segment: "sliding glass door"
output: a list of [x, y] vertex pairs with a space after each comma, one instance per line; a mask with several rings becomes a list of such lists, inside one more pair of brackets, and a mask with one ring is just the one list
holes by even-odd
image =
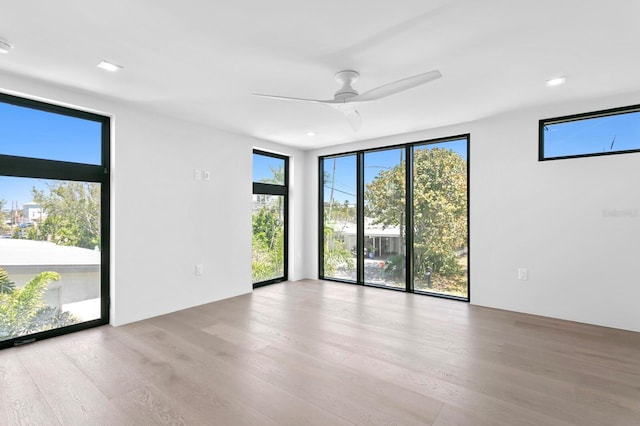
[[109, 159], [109, 118], [98, 115], [0, 94], [0, 237], [0, 347], [13, 346], [89, 327], [108, 323], [109, 313], [108, 262]]

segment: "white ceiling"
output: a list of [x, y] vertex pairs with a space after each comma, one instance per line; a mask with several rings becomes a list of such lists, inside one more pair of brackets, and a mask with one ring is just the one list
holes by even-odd
[[[640, 24], [640, 0], [585, 1], [581, 0], [460, 0], [456, 1], [434, 0], [241, 0], [229, 1], [179, 0], [56, 0], [5, 1], [0, 10], [0, 37], [15, 46], [10, 54], [0, 56], [0, 69], [122, 100], [141, 107], [237, 133], [308, 149], [470, 121], [515, 108], [640, 90]], [[355, 88], [362, 92], [397, 79], [438, 68], [443, 78], [391, 97], [360, 105], [363, 128], [355, 133], [338, 112], [324, 105], [272, 100], [251, 96], [255, 92], [297, 97], [328, 99], [338, 88], [333, 75], [344, 68], [361, 72]], [[98, 69], [95, 64], [104, 59], [122, 65], [125, 69], [115, 74]], [[567, 75], [567, 84], [550, 89], [543, 84], [547, 79]], [[308, 131], [316, 132], [314, 137], [305, 136]]]

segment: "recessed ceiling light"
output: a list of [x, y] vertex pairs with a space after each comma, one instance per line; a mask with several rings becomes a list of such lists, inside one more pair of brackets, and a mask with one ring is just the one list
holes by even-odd
[[554, 78], [547, 81], [546, 84], [548, 86], [556, 86], [564, 84], [566, 81], [566, 77], [563, 76], [563, 77]]
[[306, 135], [309, 137], [312, 137], [316, 135], [316, 133], [312, 131], [308, 131], [307, 133], [306, 131]]
[[124, 66], [119, 65], [103, 60], [96, 66], [100, 68], [111, 72], [116, 72], [124, 68], [122, 67]]
[[2, 40], [0, 40], [0, 53], [8, 53], [12, 50], [13, 46], [7, 42]]

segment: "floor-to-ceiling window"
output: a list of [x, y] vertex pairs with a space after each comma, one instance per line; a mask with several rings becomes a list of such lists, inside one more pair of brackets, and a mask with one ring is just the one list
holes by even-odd
[[321, 278], [461, 299], [469, 301], [468, 262], [468, 160], [469, 135], [335, 155], [320, 158], [320, 256], [319, 268]]
[[405, 238], [406, 216], [407, 212], [405, 200], [406, 190], [406, 174], [405, 147], [364, 152], [364, 251], [364, 280], [367, 284], [398, 288], [406, 288], [405, 267], [406, 242]]
[[287, 242], [288, 228], [287, 224], [288, 198], [288, 158], [274, 154], [254, 150], [253, 157], [253, 197], [252, 230], [252, 280], [254, 287], [287, 280]]
[[467, 158], [468, 140], [464, 138], [432, 143], [420, 144], [412, 146], [412, 207], [413, 287], [415, 291], [469, 299], [468, 272], [468, 162]]
[[13, 346], [109, 322], [109, 155], [110, 121], [108, 117], [12, 96], [0, 93], [0, 347]]
[[357, 203], [357, 178], [356, 155], [346, 155], [333, 157], [324, 162], [323, 183], [323, 198], [321, 202], [324, 225], [322, 229], [322, 235], [324, 247], [323, 252], [322, 265], [324, 276], [349, 281], [357, 281], [355, 256], [358, 244], [357, 239]]

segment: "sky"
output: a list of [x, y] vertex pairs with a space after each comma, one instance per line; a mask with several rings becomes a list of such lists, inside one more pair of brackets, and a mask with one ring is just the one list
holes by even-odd
[[[0, 102], [0, 154], [45, 159], [92, 164], [101, 164], [101, 124], [94, 121], [47, 112]], [[4, 209], [11, 208], [12, 203], [17, 203], [19, 209], [25, 203], [32, 201], [31, 190], [34, 186], [39, 189], [47, 189], [46, 180], [42, 179], [20, 178], [0, 176], [0, 199], [5, 201]]]
[[284, 160], [277, 158], [264, 155], [256, 154], [254, 152], [253, 159], [253, 182], [260, 182], [266, 179], [271, 179], [273, 176], [272, 169], [275, 170], [279, 169], [280, 167], [284, 167]]
[[552, 157], [610, 152], [636, 149], [640, 149], [640, 112], [629, 113], [547, 125], [544, 131], [544, 157]]

